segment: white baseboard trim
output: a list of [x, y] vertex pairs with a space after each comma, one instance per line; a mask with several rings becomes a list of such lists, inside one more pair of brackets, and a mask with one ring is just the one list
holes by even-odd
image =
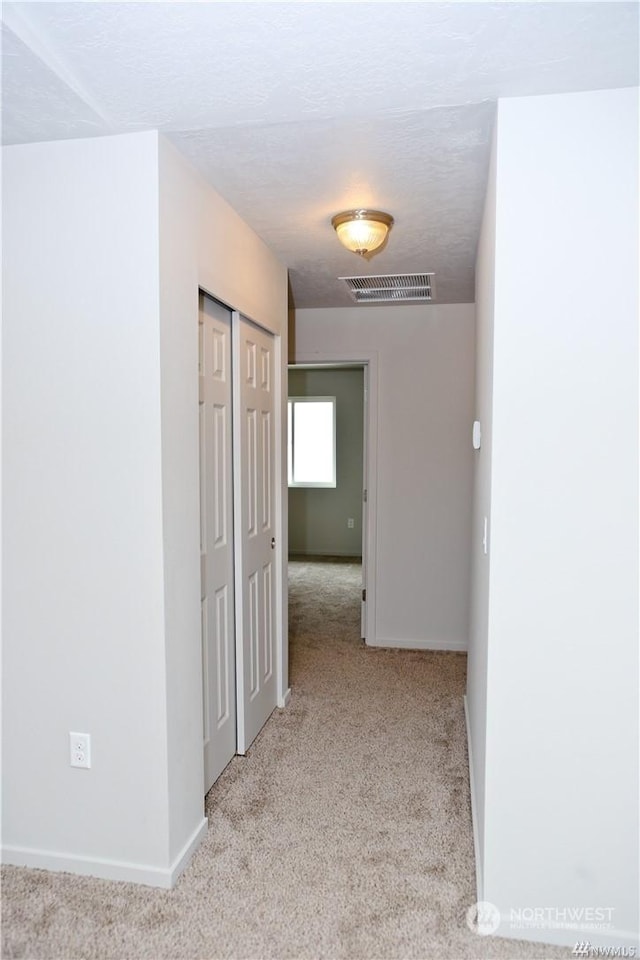
[[360, 562], [361, 558], [358, 553], [341, 551], [316, 551], [309, 553], [301, 552], [294, 550], [289, 550], [289, 559], [312, 560], [316, 558], [335, 557], [351, 559], [355, 562]]
[[188, 865], [195, 852], [200, 845], [206, 835], [208, 828], [208, 819], [204, 816], [191, 835], [174, 861], [170, 869], [170, 882], [169, 887], [173, 887], [181, 874]]
[[[615, 949], [627, 948], [626, 956], [638, 956], [640, 948], [640, 938], [638, 932], [626, 931], [615, 928], [607, 929], [593, 929], [588, 926], [560, 927], [551, 925], [542, 927], [528, 927], [509, 922], [509, 910], [501, 909], [502, 922], [493, 935], [506, 940], [518, 940], [564, 947], [572, 947], [581, 942], [591, 948], [610, 948], [609, 956], [615, 956]], [[635, 953], [630, 953], [628, 948], [635, 948]], [[621, 951], [617, 956], [625, 956]], [[595, 952], [588, 955], [595, 956]]]
[[283, 697], [278, 699], [278, 708], [283, 709], [287, 707], [291, 699], [291, 688], [288, 688]]
[[93, 858], [52, 851], [6, 845], [2, 847], [1, 857], [3, 864], [97, 877], [102, 879], [129, 882], [167, 889], [172, 888], [206, 834], [208, 827], [208, 820], [204, 817], [171, 866], [166, 868], [100, 858]]
[[460, 652], [467, 652], [467, 644], [463, 642], [449, 641], [402, 639], [390, 639], [377, 637], [374, 639], [367, 639], [365, 642], [367, 646], [376, 647], [413, 650], [426, 650]]
[[476, 877], [476, 901], [480, 902], [484, 900], [483, 889], [483, 878], [478, 829], [478, 818], [477, 803], [475, 789], [475, 783], [474, 768], [467, 696], [466, 693], [463, 697], [467, 743], [471, 801], [472, 823]]

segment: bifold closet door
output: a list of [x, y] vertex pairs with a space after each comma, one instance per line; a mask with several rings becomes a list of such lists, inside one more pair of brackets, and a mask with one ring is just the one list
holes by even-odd
[[233, 391], [232, 358], [232, 313], [201, 293], [199, 315], [199, 399], [200, 433], [201, 565], [201, 599], [205, 792], [209, 789], [236, 752], [236, 694], [233, 477], [233, 426], [232, 413]]
[[238, 483], [235, 509], [236, 529], [240, 550], [236, 552], [237, 622], [236, 660], [237, 664], [238, 753], [246, 751], [276, 706], [275, 621], [276, 600], [275, 459], [275, 342], [273, 336], [234, 313], [234, 349], [237, 377], [235, 381], [235, 464]]

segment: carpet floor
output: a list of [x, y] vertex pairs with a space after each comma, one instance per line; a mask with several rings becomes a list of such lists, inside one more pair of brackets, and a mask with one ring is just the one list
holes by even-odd
[[205, 799], [210, 830], [173, 891], [23, 868], [3, 867], [2, 908], [3, 957], [9, 960], [180, 960], [308, 958], [454, 960], [492, 958], [569, 958], [571, 950], [477, 935], [466, 927], [466, 911], [476, 898], [463, 706], [466, 660], [464, 654], [373, 649], [360, 642], [360, 566], [354, 563], [297, 561], [290, 564], [290, 676], [293, 695], [288, 709], [274, 713], [246, 757], [233, 760]]

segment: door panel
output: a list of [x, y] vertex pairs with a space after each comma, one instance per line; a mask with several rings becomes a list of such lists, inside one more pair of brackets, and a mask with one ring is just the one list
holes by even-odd
[[236, 506], [236, 528], [239, 532], [240, 549], [236, 562], [236, 581], [240, 586], [236, 607], [238, 629], [236, 651], [237, 665], [238, 753], [246, 751], [276, 706], [275, 657], [275, 526], [275, 495], [274, 338], [242, 317], [237, 317], [235, 346], [238, 362], [236, 399], [238, 415], [236, 436], [237, 464], [241, 493]]
[[236, 752], [235, 629], [233, 513], [233, 459], [231, 313], [215, 301], [201, 294], [199, 316], [199, 369], [201, 544], [201, 565], [204, 761], [205, 771], [205, 790], [209, 789]]

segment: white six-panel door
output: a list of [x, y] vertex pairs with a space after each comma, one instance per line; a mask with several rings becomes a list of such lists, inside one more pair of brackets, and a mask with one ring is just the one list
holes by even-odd
[[201, 524], [201, 592], [205, 792], [209, 789], [236, 752], [236, 688], [234, 566], [233, 463], [231, 312], [201, 293], [199, 315], [199, 377]]
[[237, 601], [236, 606], [237, 630], [236, 656], [237, 660], [237, 706], [238, 752], [244, 754], [276, 706], [276, 644], [275, 613], [276, 609], [275, 440], [274, 337], [235, 313], [234, 353], [236, 358], [235, 429], [236, 450], [235, 457], [240, 494], [235, 504], [236, 534], [240, 541], [236, 564]]

